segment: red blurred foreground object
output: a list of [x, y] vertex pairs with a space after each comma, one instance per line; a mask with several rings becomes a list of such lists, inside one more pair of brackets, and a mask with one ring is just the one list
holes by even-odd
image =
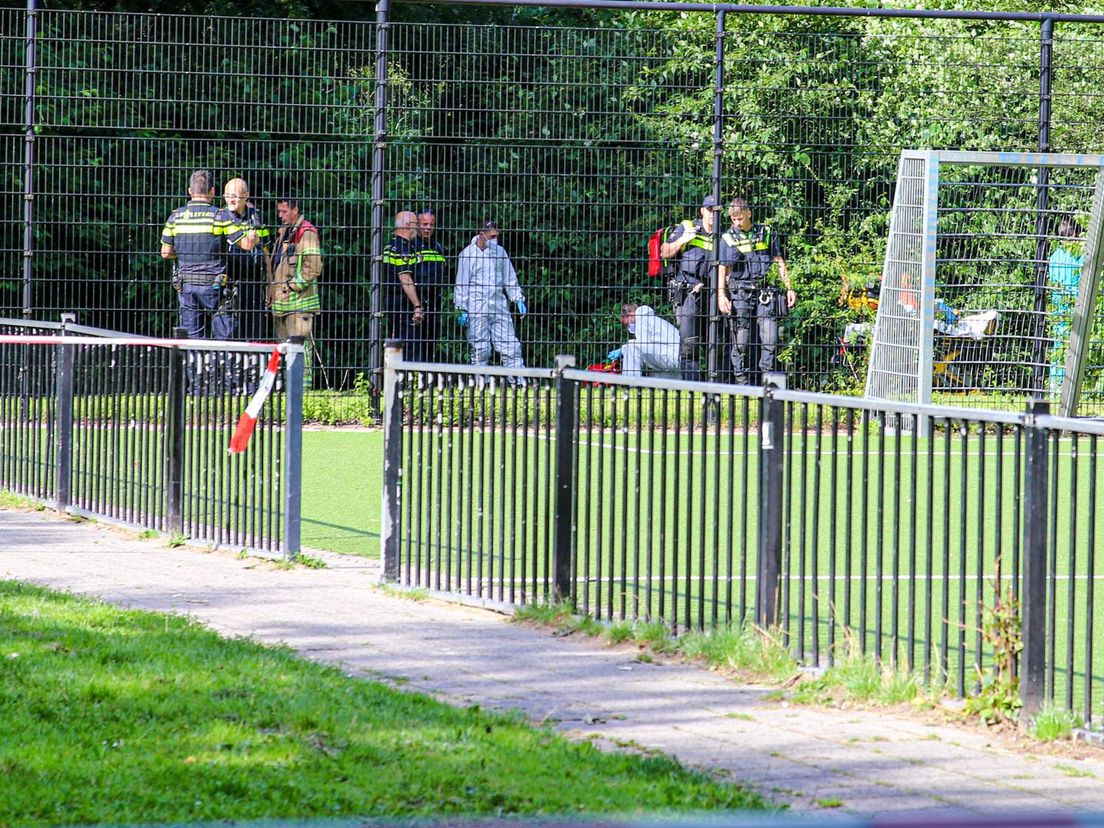
[[[602, 373], [614, 373], [619, 374], [621, 370], [620, 359], [612, 362], [598, 362], [587, 366], [586, 371]], [[600, 382], [591, 382], [590, 385], [597, 387], [603, 384]]]

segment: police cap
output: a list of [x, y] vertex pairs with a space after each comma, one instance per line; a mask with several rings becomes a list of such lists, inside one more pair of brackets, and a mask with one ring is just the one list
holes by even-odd
[[711, 194], [703, 199], [702, 207], [711, 209], [717, 206], [717, 201]]

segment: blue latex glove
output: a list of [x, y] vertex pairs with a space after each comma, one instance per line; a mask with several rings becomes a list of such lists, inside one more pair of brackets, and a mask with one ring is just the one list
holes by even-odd
[[461, 310], [457, 317], [457, 323], [462, 327], [467, 325], [468, 321], [468, 315], [466, 311]]
[[607, 361], [612, 362], [616, 361], [621, 358], [623, 350], [622, 348], [618, 348], [610, 351], [607, 355]]
[[527, 306], [524, 300], [519, 300], [516, 304], [517, 309], [518, 313], [522, 316], [526, 315], [528, 311]]
[[948, 304], [941, 300], [935, 300], [935, 309], [937, 316], [942, 313], [946, 322], [953, 325], [958, 321], [958, 314]]

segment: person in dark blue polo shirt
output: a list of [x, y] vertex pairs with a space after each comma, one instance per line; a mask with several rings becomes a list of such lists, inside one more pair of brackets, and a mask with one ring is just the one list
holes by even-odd
[[224, 289], [221, 305], [227, 312], [236, 311], [238, 335], [245, 340], [259, 341], [270, 335], [266, 305], [266, 291], [271, 278], [270, 231], [263, 221], [260, 213], [251, 201], [247, 182], [241, 178], [232, 178], [224, 186], [225, 207], [238, 227], [247, 231], [253, 228], [259, 241], [251, 250], [239, 244], [227, 246], [227, 285]]
[[424, 311], [420, 296], [420, 287], [415, 280], [417, 257], [416, 248], [417, 218], [414, 212], [402, 211], [396, 214], [394, 236], [383, 251], [384, 278], [384, 306], [388, 317], [391, 337], [402, 341], [405, 355], [417, 351]]
[[437, 361], [436, 341], [442, 326], [441, 294], [447, 280], [445, 251], [441, 243], [435, 238], [436, 216], [431, 209], [425, 208], [418, 215], [418, 234], [416, 240], [417, 261], [415, 267], [415, 282], [423, 309], [423, 317], [411, 360], [431, 362]]
[[161, 257], [167, 260], [175, 259], [174, 284], [178, 294], [181, 327], [187, 328], [189, 338], [204, 338], [209, 328], [212, 339], [229, 340], [234, 334], [235, 319], [231, 313], [219, 313], [221, 292], [226, 283], [227, 270], [226, 251], [228, 245], [238, 245], [244, 250], [252, 250], [258, 239], [255, 229], [241, 227], [228, 212], [213, 205], [214, 190], [210, 173], [205, 170], [197, 170], [190, 176], [188, 204], [173, 211], [165, 222], [161, 237]]

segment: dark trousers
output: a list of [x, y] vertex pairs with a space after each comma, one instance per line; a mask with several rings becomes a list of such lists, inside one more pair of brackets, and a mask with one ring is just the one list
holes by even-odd
[[[758, 368], [760, 372], [776, 371], [776, 354], [779, 336], [778, 291], [773, 289], [762, 292], [757, 288], [738, 287], [730, 292], [733, 307], [732, 315], [728, 323], [731, 345], [731, 360], [735, 384], [746, 384], [750, 381], [748, 355], [751, 326], [753, 322], [757, 325], [760, 345]], [[761, 302], [761, 297], [768, 300]]]
[[420, 284], [418, 290], [423, 312], [422, 318], [418, 326], [412, 323], [411, 308], [407, 302], [407, 315], [404, 340], [404, 358], [414, 361], [425, 362], [437, 362], [436, 347], [437, 334], [440, 326], [440, 316], [438, 299], [436, 291]]
[[[184, 283], [178, 295], [181, 327], [187, 328], [188, 337], [194, 339], [206, 338], [208, 325], [212, 339], [228, 340], [234, 337], [236, 318], [227, 306], [220, 308], [226, 288], [217, 289], [210, 285], [200, 285]], [[242, 355], [207, 352], [188, 352], [186, 359], [186, 383], [190, 393], [205, 394], [235, 393], [245, 390], [245, 373]]]
[[700, 357], [706, 297], [704, 286], [700, 292], [693, 292], [690, 285], [673, 289], [677, 291], [673, 297], [675, 301], [673, 308], [680, 337], [679, 359], [682, 378], [689, 381], [702, 381]]
[[222, 290], [209, 285], [201, 285], [184, 283], [178, 295], [180, 318], [180, 326], [187, 329], [188, 337], [194, 339], [207, 338], [208, 326], [210, 330], [210, 339], [227, 340], [233, 337], [236, 326], [236, 320], [232, 313], [227, 310], [220, 310], [219, 306], [222, 299]]
[[228, 260], [228, 285], [237, 289], [237, 301], [236, 314], [238, 321], [236, 332], [238, 337], [250, 341], [272, 340], [273, 332], [269, 321], [270, 313], [265, 306], [267, 286], [267, 281], [261, 261], [251, 256], [234, 254]]

